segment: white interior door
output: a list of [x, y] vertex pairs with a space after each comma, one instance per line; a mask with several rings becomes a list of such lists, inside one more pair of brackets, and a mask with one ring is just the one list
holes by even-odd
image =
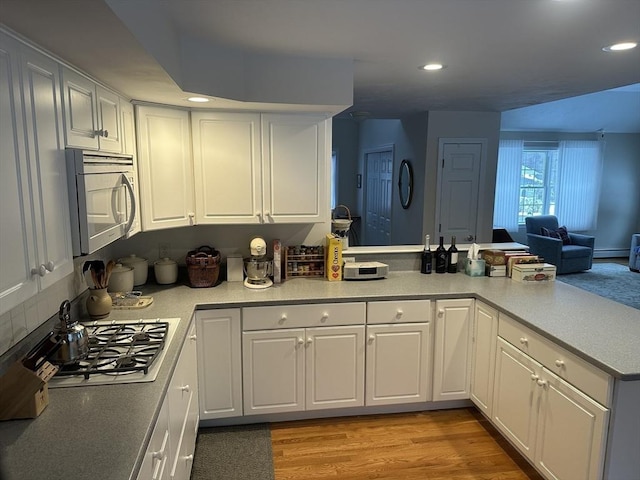
[[365, 153], [365, 174], [366, 178], [364, 232], [364, 245], [390, 245], [391, 227], [391, 204], [393, 168], [393, 150], [390, 146], [385, 148], [373, 150]]
[[468, 243], [476, 241], [480, 175], [482, 158], [486, 151], [485, 141], [461, 139], [457, 141], [452, 139], [440, 141], [439, 151], [440, 161], [438, 181], [438, 236], [444, 236], [447, 240], [456, 235], [459, 243]]

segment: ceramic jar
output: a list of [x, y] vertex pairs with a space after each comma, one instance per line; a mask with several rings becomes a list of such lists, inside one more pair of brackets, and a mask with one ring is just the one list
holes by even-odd
[[133, 290], [134, 284], [134, 271], [132, 267], [127, 266], [117, 263], [112, 270], [107, 289], [110, 292], [129, 292]]
[[99, 320], [108, 317], [112, 308], [112, 301], [111, 296], [107, 293], [107, 288], [95, 289], [90, 288], [86, 303], [87, 312], [92, 320]]
[[157, 284], [172, 284], [177, 281], [178, 273], [178, 267], [177, 262], [169, 258], [163, 258], [154, 262], [154, 271]]
[[134, 254], [118, 259], [117, 262], [123, 265], [133, 268], [134, 276], [134, 286], [140, 286], [145, 284], [147, 280], [148, 272], [148, 262], [146, 258], [138, 257]]

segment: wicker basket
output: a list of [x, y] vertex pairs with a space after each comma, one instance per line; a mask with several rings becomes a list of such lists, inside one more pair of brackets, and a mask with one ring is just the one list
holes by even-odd
[[186, 262], [190, 286], [195, 288], [210, 287], [214, 286], [218, 280], [220, 267], [220, 253], [212, 247], [208, 246], [202, 246], [195, 250], [189, 251], [186, 257]]

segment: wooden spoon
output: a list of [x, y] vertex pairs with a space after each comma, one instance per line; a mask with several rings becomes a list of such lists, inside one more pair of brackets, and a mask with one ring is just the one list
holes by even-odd
[[104, 280], [105, 287], [108, 287], [110, 277], [113, 269], [116, 263], [112, 260], [109, 260], [106, 267], [106, 272]]

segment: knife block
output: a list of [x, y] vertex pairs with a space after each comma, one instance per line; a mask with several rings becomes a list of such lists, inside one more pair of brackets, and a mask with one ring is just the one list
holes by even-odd
[[35, 418], [39, 416], [49, 403], [49, 399], [47, 381], [57, 372], [58, 367], [48, 362], [44, 362], [36, 372], [24, 366], [22, 361], [16, 361], [0, 379], [0, 420]]

